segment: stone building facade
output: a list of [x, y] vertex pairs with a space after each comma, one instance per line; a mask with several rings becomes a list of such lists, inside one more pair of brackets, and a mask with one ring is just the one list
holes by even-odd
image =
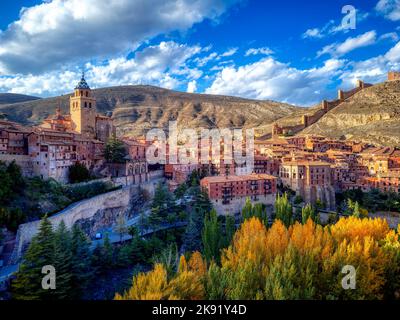
[[325, 204], [327, 209], [335, 209], [335, 192], [332, 179], [332, 171], [330, 163], [319, 161], [300, 161], [283, 162], [280, 171], [280, 178], [283, 184], [291, 189], [301, 196], [305, 202], [315, 204], [318, 200]]

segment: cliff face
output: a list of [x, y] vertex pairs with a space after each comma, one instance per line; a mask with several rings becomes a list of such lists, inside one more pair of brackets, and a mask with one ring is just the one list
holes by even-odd
[[353, 96], [322, 117], [319, 121], [302, 131], [301, 134], [317, 134], [334, 138], [338, 138], [361, 141], [376, 144], [391, 146], [400, 146], [400, 81], [391, 81], [372, 86], [357, 93]]
[[[271, 123], [280, 118], [291, 114], [299, 108], [290, 105], [271, 101], [262, 101], [243, 99], [234, 97], [183, 93], [150, 86], [123, 86], [92, 90], [97, 100], [97, 108], [100, 113], [112, 112], [117, 129], [120, 134], [131, 135], [140, 135], [152, 128], [168, 128], [169, 121], [177, 121], [179, 126], [189, 128], [211, 128], [215, 127], [224, 128], [255, 128]], [[54, 113], [59, 103], [63, 112], [69, 113], [69, 95], [58, 97], [5, 105], [0, 106], [0, 111], [6, 114], [9, 120], [31, 125], [39, 123], [50, 114]]]

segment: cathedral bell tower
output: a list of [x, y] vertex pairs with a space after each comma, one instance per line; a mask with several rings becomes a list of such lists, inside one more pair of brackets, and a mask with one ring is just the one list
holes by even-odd
[[95, 138], [96, 134], [96, 99], [91, 96], [91, 90], [86, 81], [83, 73], [80, 81], [76, 87], [75, 86], [74, 95], [70, 99], [70, 111], [72, 123], [72, 129], [88, 138]]

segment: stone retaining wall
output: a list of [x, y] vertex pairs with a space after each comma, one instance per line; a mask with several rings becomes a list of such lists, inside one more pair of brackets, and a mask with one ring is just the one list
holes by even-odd
[[[140, 185], [127, 186], [117, 190], [113, 191], [80, 201], [69, 206], [63, 210], [49, 218], [49, 219], [55, 229], [61, 221], [65, 222], [67, 228], [71, 228], [77, 221], [81, 222], [92, 218], [98, 213], [102, 211], [109, 211], [118, 214], [124, 213], [128, 210], [131, 203], [131, 199], [140, 192], [140, 189], [145, 190], [152, 198], [156, 186], [162, 180], [153, 180]], [[20, 259], [24, 250], [31, 241], [33, 237], [37, 234], [40, 223], [40, 220], [19, 225], [17, 233], [16, 242], [12, 256], [10, 260], [10, 264], [17, 263]], [[113, 218], [107, 222], [112, 223]]]

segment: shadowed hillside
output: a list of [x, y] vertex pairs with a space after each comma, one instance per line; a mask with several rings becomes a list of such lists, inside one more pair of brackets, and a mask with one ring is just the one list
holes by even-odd
[[0, 105], [6, 104], [10, 104], [28, 101], [37, 100], [41, 98], [25, 95], [20, 94], [6, 93], [0, 93]]

